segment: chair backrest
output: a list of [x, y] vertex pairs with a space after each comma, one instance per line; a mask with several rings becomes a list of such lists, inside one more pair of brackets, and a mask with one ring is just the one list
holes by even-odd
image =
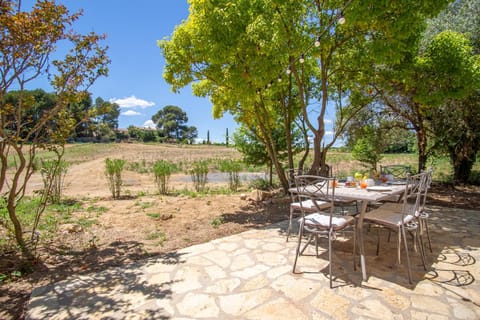
[[433, 169], [431, 168], [429, 168], [426, 172], [425, 182], [423, 186], [422, 198], [419, 209], [418, 210], [419, 212], [423, 212], [425, 209], [426, 202], [427, 198], [428, 190], [430, 187], [432, 180], [433, 173]]
[[391, 175], [396, 179], [406, 179], [407, 175], [411, 174], [412, 170], [410, 165], [381, 165], [380, 168], [380, 174], [385, 176], [386, 175]]
[[[311, 207], [303, 209], [302, 202], [306, 200], [311, 200], [313, 204], [317, 209], [319, 211], [325, 211], [319, 201], [330, 203], [329, 212], [330, 210], [330, 221], [334, 212], [335, 183], [335, 177], [326, 177], [311, 175], [299, 175], [295, 176], [295, 180], [297, 191], [297, 195], [300, 200], [300, 204], [303, 217], [306, 212], [311, 212]], [[305, 209], [310, 209], [309, 211]]]
[[405, 189], [403, 200], [402, 213], [404, 218], [408, 216], [414, 217], [418, 215], [419, 209], [425, 189], [425, 185], [428, 174], [428, 172], [424, 172], [414, 175], [407, 175], [407, 179]]
[[289, 184], [289, 188], [291, 188], [295, 187], [295, 176], [302, 175], [304, 172], [305, 171], [301, 168], [291, 168], [285, 170], [285, 174]]

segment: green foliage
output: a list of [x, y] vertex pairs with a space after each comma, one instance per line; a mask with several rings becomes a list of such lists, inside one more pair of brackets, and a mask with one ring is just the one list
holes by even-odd
[[69, 163], [63, 160], [42, 160], [40, 172], [42, 177], [44, 188], [44, 192], [48, 192], [48, 199], [53, 202], [57, 204], [61, 202], [62, 193], [64, 188], [65, 177], [68, 171]]
[[86, 210], [88, 213], [95, 212], [99, 214], [106, 212], [110, 209], [106, 208], [108, 207], [100, 206], [93, 205], [88, 207], [87, 206]]
[[[292, 145], [288, 139], [293, 121], [304, 122], [306, 131], [313, 137], [314, 166], [324, 165], [326, 150], [332, 147], [345, 125], [356, 111], [348, 101], [356, 92], [358, 97], [364, 97], [363, 91], [377, 71], [385, 65], [397, 67], [409, 58], [421, 32], [426, 17], [435, 16], [449, 0], [403, 1], [400, 7], [397, 2], [379, 1], [276, 1], [267, 0], [253, 1], [216, 1], [190, 0], [190, 16], [178, 26], [170, 38], [158, 42], [166, 61], [164, 77], [175, 92], [191, 83], [194, 95], [211, 97], [214, 117], [220, 117], [228, 111], [243, 125], [256, 132], [259, 139], [264, 142], [270, 162], [275, 168], [283, 186], [287, 184], [279, 158], [283, 152], [276, 149], [274, 129], [282, 124], [287, 148]], [[343, 116], [337, 118], [332, 143], [322, 145], [326, 129], [327, 107], [333, 100], [338, 110], [353, 109], [338, 113]], [[371, 98], [359, 100], [358, 108], [363, 107]], [[344, 15], [345, 23], [340, 23], [337, 18], [340, 13]], [[313, 45], [316, 38], [320, 37], [319, 45]], [[288, 153], [291, 161], [292, 151], [287, 149]], [[291, 73], [286, 75], [287, 67]]]
[[128, 133], [128, 137], [131, 139], [143, 142], [157, 142], [161, 141], [161, 139], [158, 134], [157, 130], [146, 128], [140, 128], [133, 126], [129, 126], [127, 129]]
[[98, 223], [98, 221], [97, 219], [93, 219], [88, 217], [81, 217], [75, 222], [83, 228], [85, 229], [90, 227], [93, 225]]
[[461, 99], [472, 94], [472, 92], [480, 89], [480, 59], [473, 52], [473, 48], [468, 38], [462, 34], [451, 31], [445, 31], [436, 35], [428, 46], [425, 53], [417, 58], [417, 66], [422, 74], [422, 79], [417, 84], [417, 98], [424, 104], [431, 106], [437, 106], [442, 104], [448, 99]]
[[[0, 108], [1, 112], [0, 131], [2, 135], [0, 163], [3, 172], [0, 176], [0, 188], [2, 196], [7, 200], [8, 215], [14, 227], [15, 238], [25, 257], [29, 259], [33, 259], [33, 254], [25, 241], [23, 227], [16, 212], [17, 204], [23, 197], [25, 188], [34, 170], [33, 162], [39, 149], [51, 150], [61, 148], [79, 123], [68, 106], [73, 103], [77, 103], [89, 95], [87, 90], [99, 77], [107, 75], [109, 59], [106, 53], [107, 49], [100, 44], [106, 38], [95, 33], [79, 34], [70, 28], [72, 24], [82, 14], [78, 13], [70, 14], [66, 7], [53, 1], [37, 1], [27, 10], [14, 0], [1, 3], [0, 25], [2, 29], [0, 36], [0, 50], [4, 63], [0, 63]], [[41, 99], [34, 93], [25, 90], [40, 76], [50, 80], [56, 95], [55, 99], [50, 99], [45, 95], [46, 99]], [[15, 88], [20, 88], [16, 102], [5, 100], [5, 94]], [[19, 161], [14, 168], [8, 168], [8, 157], [14, 157]], [[97, 110], [89, 110], [83, 113], [82, 121], [89, 119]], [[36, 212], [36, 220], [32, 228], [38, 225], [43, 208], [39, 208]], [[64, 56], [56, 52], [60, 42]], [[12, 174], [5, 175], [3, 170], [12, 169]]]
[[352, 154], [353, 158], [359, 161], [365, 165], [374, 175], [377, 171], [377, 166], [380, 161], [383, 157], [382, 155], [383, 149], [383, 144], [380, 136], [373, 127], [367, 127], [362, 128], [363, 134], [356, 142], [352, 150]]
[[229, 177], [229, 187], [231, 191], [237, 191], [237, 190], [240, 185], [240, 176], [239, 174], [242, 168], [242, 164], [239, 161], [235, 160], [222, 160], [220, 163], [220, 171], [226, 173], [228, 173]]
[[[24, 236], [28, 246], [33, 246], [39, 241], [46, 239], [55, 233], [59, 224], [64, 223], [74, 223], [71, 212], [81, 210], [81, 206], [79, 202], [68, 202], [64, 201], [60, 203], [48, 205], [36, 229], [33, 228], [36, 220], [36, 208], [41, 204], [41, 197], [24, 197], [17, 205], [17, 216], [25, 231]], [[14, 227], [8, 217], [8, 212], [5, 206], [0, 203], [0, 225], [6, 232], [6, 237], [0, 240], [0, 253], [4, 250], [12, 250], [16, 249], [14, 231]], [[34, 237], [32, 240], [32, 233]]]
[[224, 219], [223, 216], [219, 216], [212, 219], [213, 220], [209, 223], [211, 224], [213, 228], [218, 228], [220, 225], [224, 223]]
[[148, 167], [145, 159], [140, 160], [142, 161], [138, 161], [128, 162], [127, 165], [126, 169], [128, 170], [137, 172], [142, 174], [144, 173], [148, 173], [149, 169]]
[[458, 32], [468, 36], [472, 44], [476, 49], [476, 54], [480, 53], [480, 0], [457, 0], [450, 3], [447, 8], [438, 15], [428, 21], [428, 25], [421, 42], [421, 49], [424, 50], [436, 35], [446, 30], [450, 30]]
[[468, 183], [474, 185], [480, 185], [480, 170], [472, 170], [468, 179]]
[[249, 184], [249, 186], [251, 189], [255, 189], [267, 191], [271, 189], [272, 187], [269, 180], [268, 179], [260, 178], [256, 178], [252, 180], [251, 180]]
[[105, 161], [105, 172], [110, 190], [114, 199], [120, 198], [120, 194], [122, 183], [122, 174], [126, 161], [122, 159], [113, 159], [107, 158]]
[[135, 205], [140, 207], [140, 208], [144, 210], [145, 209], [149, 208], [155, 205], [157, 203], [153, 202], [144, 202], [139, 201], [135, 202]]
[[147, 240], [158, 240], [158, 243], [156, 244], [163, 246], [164, 243], [167, 239], [167, 235], [163, 232], [155, 230], [147, 234], [145, 238]]
[[257, 165], [264, 165], [271, 162], [268, 154], [266, 150], [265, 144], [256, 137], [249, 129], [244, 126], [240, 126], [233, 134], [233, 138], [234, 144], [236, 148], [243, 156], [243, 160], [246, 164]]
[[169, 161], [163, 160], [159, 160], [154, 163], [153, 167], [153, 171], [158, 190], [160, 194], [168, 194], [168, 185], [170, 177], [172, 173], [176, 172], [177, 168], [175, 164]]
[[192, 181], [194, 185], [194, 189], [198, 192], [204, 192], [206, 187], [207, 180], [207, 176], [209, 171], [209, 165], [208, 161], [202, 160], [198, 161], [194, 161], [191, 165], [190, 169], [188, 170], [188, 174], [190, 174]]
[[167, 142], [173, 139], [179, 142], [186, 142], [193, 143], [194, 139], [198, 136], [198, 133], [196, 127], [192, 126], [189, 127], [185, 124], [189, 121], [186, 113], [180, 107], [176, 106], [169, 105], [160, 110], [152, 116], [152, 121], [157, 125], [157, 129], [160, 136], [166, 138]]

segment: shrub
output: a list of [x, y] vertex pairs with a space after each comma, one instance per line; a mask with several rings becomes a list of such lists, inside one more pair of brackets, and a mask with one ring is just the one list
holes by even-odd
[[237, 161], [233, 160], [222, 160], [220, 163], [220, 171], [228, 173], [229, 177], [229, 187], [231, 191], [237, 191], [237, 190], [240, 185], [240, 179], [239, 172], [241, 171], [242, 167], [241, 163]]
[[168, 190], [168, 184], [171, 174], [176, 171], [176, 167], [174, 163], [167, 161], [163, 160], [159, 160], [154, 163], [153, 167], [153, 171], [156, 183], [160, 194], [167, 194]]
[[44, 188], [44, 192], [47, 192], [47, 199], [54, 203], [58, 204], [61, 202], [61, 198], [62, 192], [64, 188], [64, 182], [66, 174], [67, 173], [69, 164], [63, 160], [42, 160], [40, 172], [42, 177]]
[[191, 176], [192, 181], [194, 185], [195, 190], [198, 192], [204, 192], [207, 181], [207, 177], [209, 170], [208, 166], [208, 162], [203, 160], [204, 161], [196, 161], [191, 164], [191, 168], [187, 171]]
[[271, 188], [270, 181], [269, 183], [268, 179], [260, 178], [255, 178], [257, 179], [253, 179], [249, 184], [250, 188], [255, 189], [266, 191], [270, 190]]
[[470, 176], [468, 182], [473, 185], [480, 185], [480, 171], [472, 170], [470, 174]]
[[217, 228], [222, 224], [224, 223], [224, 220], [223, 216], [218, 216], [220, 217], [216, 217], [209, 223], [211, 224], [213, 228]]
[[106, 158], [106, 168], [105, 172], [108, 182], [110, 190], [114, 199], [120, 198], [120, 191], [122, 184], [122, 180], [121, 175], [123, 171], [126, 161], [122, 159], [113, 159]]

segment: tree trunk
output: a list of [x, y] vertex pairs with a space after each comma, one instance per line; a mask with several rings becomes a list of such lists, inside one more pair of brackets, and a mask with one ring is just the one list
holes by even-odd
[[464, 184], [468, 183], [468, 182], [473, 165], [476, 160], [476, 155], [474, 154], [467, 156], [467, 157], [460, 153], [450, 151], [450, 156], [453, 167], [454, 173], [453, 179], [455, 184], [459, 183]]
[[298, 165], [298, 169], [304, 170], [305, 162], [308, 157], [310, 151], [310, 147], [309, 142], [305, 121], [302, 117], [301, 123], [301, 127], [299, 124], [300, 129], [302, 133], [303, 138], [305, 145], [305, 151], [304, 151], [302, 156], [299, 161]]
[[286, 176], [282, 166], [278, 158], [276, 149], [271, 132], [266, 126], [264, 122], [262, 122], [263, 116], [262, 112], [265, 112], [264, 106], [261, 102], [255, 110], [257, 115], [258, 126], [263, 136], [263, 139], [270, 159], [272, 164], [275, 168], [281, 184], [285, 192], [288, 192], [289, 185], [288, 180]]
[[427, 139], [426, 132], [422, 125], [422, 128], [418, 128], [418, 130], [416, 130], [417, 136], [418, 158], [418, 172], [421, 172], [425, 170], [427, 159], [428, 161], [427, 148]]
[[269, 162], [269, 182], [270, 186], [273, 186], [273, 167], [272, 162]]
[[323, 138], [323, 130], [319, 130], [320, 133], [316, 132], [313, 142], [314, 155], [312, 164], [308, 174], [319, 175], [327, 177], [330, 175], [330, 170], [326, 162], [326, 158], [327, 150], [321, 146], [321, 142]]

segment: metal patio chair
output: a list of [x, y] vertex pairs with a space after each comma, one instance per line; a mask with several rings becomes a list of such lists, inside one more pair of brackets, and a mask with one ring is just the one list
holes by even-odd
[[[398, 236], [397, 249], [397, 262], [401, 264], [401, 253], [402, 239], [404, 244], [408, 271], [409, 283], [412, 283], [412, 279], [408, 246], [406, 235], [407, 231], [414, 234], [414, 242], [420, 241], [420, 227], [417, 221], [419, 207], [422, 200], [422, 196], [425, 188], [427, 173], [426, 172], [407, 177], [404, 194], [401, 203], [388, 203], [366, 213], [364, 217], [364, 222], [380, 226], [397, 232]], [[425, 256], [423, 251], [423, 246], [419, 243], [421, 259], [425, 270], [426, 270]], [[377, 255], [379, 254], [380, 236], [380, 230], [379, 228], [377, 243]]]
[[[297, 195], [300, 200], [302, 216], [300, 222], [298, 241], [293, 268], [293, 273], [295, 273], [298, 258], [312, 241], [315, 240], [316, 254], [318, 257], [318, 241], [319, 236], [326, 236], [328, 240], [329, 278], [330, 284], [330, 288], [332, 288], [332, 243], [335, 238], [337, 231], [341, 231], [350, 226], [353, 226], [353, 260], [355, 268], [355, 247], [356, 235], [355, 220], [352, 216], [335, 214], [335, 207], [335, 177], [331, 178], [308, 175], [300, 175], [295, 177], [295, 181], [297, 190]], [[314, 206], [316, 210], [313, 214], [310, 207], [303, 206], [304, 201], [310, 201]], [[307, 244], [301, 250], [301, 245], [304, 233], [308, 234]], [[329, 203], [328, 209], [323, 206], [325, 202]]]
[[303, 173], [303, 169], [287, 169], [286, 172], [287, 178], [289, 182], [289, 188], [293, 189], [294, 187], [295, 191], [290, 193], [291, 201], [290, 206], [289, 217], [289, 221], [286, 239], [287, 243], [292, 229], [293, 221], [293, 217], [301, 215], [302, 211], [302, 206], [304, 211], [315, 212], [317, 211], [317, 205], [324, 209], [328, 208], [330, 205], [330, 203], [325, 201], [317, 201], [316, 205], [309, 199], [306, 199], [302, 197], [298, 197], [296, 190], [295, 177]]

